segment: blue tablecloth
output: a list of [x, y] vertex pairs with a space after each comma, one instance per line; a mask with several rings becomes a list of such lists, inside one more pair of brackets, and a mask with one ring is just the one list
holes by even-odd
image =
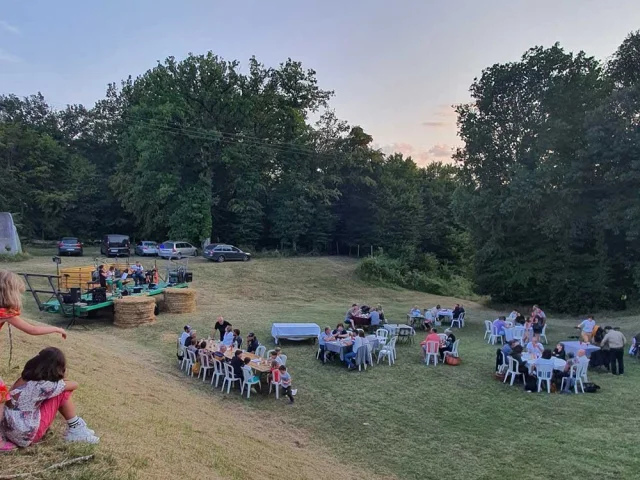
[[575, 355], [580, 349], [584, 349], [587, 357], [591, 357], [590, 356], [592, 352], [600, 350], [600, 347], [593, 345], [589, 344], [585, 344], [578, 341], [564, 341], [560, 343], [562, 343], [567, 354], [572, 353]]
[[[325, 350], [329, 352], [338, 353], [341, 361], [344, 361], [344, 354], [352, 351], [352, 344], [345, 345], [340, 341], [334, 341], [325, 343]], [[378, 347], [379, 341], [375, 335], [367, 335], [366, 338], [368, 342], [372, 347], [375, 351]]]
[[319, 325], [312, 323], [273, 323], [271, 332], [276, 344], [277, 344], [279, 339], [300, 340], [311, 338], [317, 338], [320, 334], [321, 331]]
[[444, 309], [437, 312], [438, 317], [442, 316], [447, 317], [450, 319], [453, 319], [453, 311], [451, 310]]

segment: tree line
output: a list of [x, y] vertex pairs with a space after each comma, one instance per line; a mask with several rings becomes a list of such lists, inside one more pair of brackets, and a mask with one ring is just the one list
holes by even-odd
[[90, 108], [78, 104], [54, 109], [40, 93], [24, 98], [9, 94], [0, 96], [0, 210], [14, 213], [22, 237], [51, 239], [70, 234], [93, 240], [105, 233], [127, 233], [139, 239], [187, 239], [197, 243], [206, 238], [259, 249], [328, 252], [335, 244], [343, 252], [352, 247], [382, 249], [394, 262], [370, 269], [380, 278], [432, 291], [430, 277], [465, 279], [476, 291], [504, 302], [536, 302], [562, 311], [620, 307], [624, 297], [633, 300], [640, 285], [640, 217], [638, 139], [640, 56], [640, 36], [632, 33], [608, 61], [564, 51], [559, 45], [529, 49], [519, 61], [490, 66], [470, 85], [471, 102], [457, 106], [459, 135], [465, 144], [455, 153], [453, 164], [432, 163], [421, 169], [411, 158], [374, 149], [373, 138], [362, 129], [338, 118], [329, 106], [333, 92], [319, 88], [315, 72], [290, 59], [272, 69], [251, 58], [246, 68], [210, 53], [177, 60], [171, 56], [139, 77], [108, 85], [105, 97]]

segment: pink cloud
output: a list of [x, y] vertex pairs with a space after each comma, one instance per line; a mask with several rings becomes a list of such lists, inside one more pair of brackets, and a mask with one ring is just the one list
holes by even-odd
[[439, 158], [451, 158], [453, 151], [453, 147], [445, 144], [435, 144], [432, 148], [428, 150], [428, 154], [434, 157]]
[[438, 161], [446, 161], [452, 157], [453, 151], [453, 147], [446, 144], [437, 144], [427, 150], [418, 149], [412, 145], [407, 143], [395, 143], [378, 147], [382, 152], [388, 155], [395, 153], [400, 153], [406, 157], [410, 157], [420, 166], [424, 166], [430, 163]]

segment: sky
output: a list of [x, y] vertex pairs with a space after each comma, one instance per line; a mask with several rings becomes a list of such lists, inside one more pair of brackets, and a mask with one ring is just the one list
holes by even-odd
[[64, 108], [65, 104], [81, 103], [89, 107], [104, 95], [107, 83], [141, 74], [171, 54], [179, 59], [191, 52], [199, 54], [210, 50], [226, 59], [238, 59], [245, 65], [252, 54], [269, 67], [291, 58], [316, 71], [321, 88], [336, 91], [330, 104], [339, 117], [364, 128], [379, 148], [411, 155], [419, 164], [450, 159], [452, 149], [459, 144], [452, 105], [469, 101], [468, 87], [486, 66], [516, 60], [529, 48], [536, 45], [550, 46], [557, 41], [569, 51], [584, 51], [600, 59], [609, 57], [630, 31], [640, 29], [640, 0], [375, 0], [116, 0], [102, 1], [0, 0], [0, 94], [29, 95], [40, 91], [54, 108]]

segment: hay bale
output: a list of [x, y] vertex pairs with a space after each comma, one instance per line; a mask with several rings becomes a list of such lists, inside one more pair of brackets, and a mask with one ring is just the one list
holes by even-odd
[[114, 324], [119, 327], [126, 328], [130, 328], [154, 322], [156, 317], [154, 313], [155, 307], [155, 301], [153, 297], [145, 296], [130, 296], [114, 300]]
[[194, 289], [178, 288], [167, 288], [164, 292], [164, 306], [167, 312], [172, 313], [192, 313], [196, 311], [196, 293]]

